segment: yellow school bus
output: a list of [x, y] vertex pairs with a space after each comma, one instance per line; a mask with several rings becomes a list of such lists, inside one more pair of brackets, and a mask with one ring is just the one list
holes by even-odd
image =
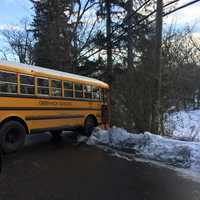
[[95, 126], [101, 125], [108, 126], [109, 122], [108, 95], [109, 85], [101, 81], [86, 77], [45, 68], [23, 64], [6, 62], [0, 61], [0, 143], [4, 152], [10, 152], [15, 151], [22, 147], [24, 143], [26, 134], [35, 133], [45, 131], [50, 131], [54, 135], [58, 135], [64, 130], [70, 130], [79, 128], [83, 128], [83, 133], [88, 136], [90, 135]]

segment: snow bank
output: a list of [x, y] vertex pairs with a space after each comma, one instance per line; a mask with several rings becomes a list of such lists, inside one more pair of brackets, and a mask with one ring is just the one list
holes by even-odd
[[200, 110], [195, 110], [191, 111], [181, 111], [168, 114], [167, 113], [165, 125], [166, 132], [173, 136], [172, 137], [183, 140], [198, 141], [199, 143], [200, 139]]
[[92, 145], [98, 145], [102, 146], [106, 148], [106, 146], [111, 148], [130, 153], [132, 153], [138, 157], [139, 157], [155, 161], [163, 162], [177, 167], [185, 168], [189, 168], [195, 171], [200, 171], [200, 143], [180, 141], [179, 140], [171, 139], [149, 133], [147, 132], [143, 134], [137, 134], [129, 133], [125, 130], [120, 128], [112, 128], [107, 131], [99, 129], [96, 129], [88, 140], [87, 144]]

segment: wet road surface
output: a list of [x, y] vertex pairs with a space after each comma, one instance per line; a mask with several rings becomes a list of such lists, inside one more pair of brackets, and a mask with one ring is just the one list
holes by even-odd
[[20, 152], [10, 155], [4, 156], [3, 171], [0, 177], [0, 200], [90, 200], [178, 200], [200, 200], [200, 183], [195, 182], [177, 175], [175, 171], [165, 168], [156, 166], [151, 164], [133, 161], [129, 162], [126, 160], [111, 156], [104, 152], [96, 148], [84, 145], [76, 146], [72, 144], [65, 138], [61, 144], [54, 144], [49, 141], [50, 136], [46, 134], [44, 135], [37, 135], [28, 140], [28, 145]]

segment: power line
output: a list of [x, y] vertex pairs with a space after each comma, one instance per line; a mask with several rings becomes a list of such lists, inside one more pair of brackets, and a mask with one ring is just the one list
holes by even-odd
[[[137, 14], [139, 10], [140, 10], [152, 0], [148, 0], [145, 2], [140, 6], [130, 15], [124, 20], [126, 22], [127, 21], [132, 17]], [[120, 28], [121, 27], [118, 27], [122, 25], [114, 25], [112, 28], [111, 36], [112, 34], [113, 36], [113, 34], [116, 30]], [[91, 48], [82, 55], [81, 57], [83, 57], [89, 53], [89, 52], [93, 51], [96, 47], [93, 47]]]
[[[200, 1], [200, 0], [196, 0], [192, 1], [188, 3], [178, 7], [173, 10], [163, 14], [163, 17], [167, 16], [179, 10], [194, 4]], [[156, 12], [156, 10], [153, 11], [149, 14], [140, 20], [139, 20], [137, 24], [135, 24], [130, 28], [133, 28], [137, 26], [142, 22], [144, 21]], [[104, 47], [97, 50], [85, 58], [87, 59], [98, 53], [104, 49], [104, 48]], [[112, 42], [112, 44], [114, 44], [120, 41], [118, 40], [127, 33], [125, 32], [124, 32], [118, 36], [116, 41]], [[171, 2], [170, 2], [163, 6], [163, 8], [164, 8], [170, 5], [179, 1], [180, 0], [175, 0]], [[155, 22], [155, 19], [146, 24], [148, 25], [153, 24], [151, 23]], [[141, 29], [140, 27], [139, 29], [135, 29], [137, 30]], [[81, 56], [82, 57], [87, 54], [83, 54], [85, 55]]]
[[[178, 7], [179, 8], [176, 8], [173, 10], [163, 14], [162, 17], [164, 17], [171, 14], [172, 13], [184, 8], [191, 5], [196, 3], [200, 1], [200, 0], [194, 0], [188, 3]], [[171, 2], [170, 2], [163, 6], [163, 8], [164, 8], [179, 1], [180, 0], [175, 0]], [[141, 20], [141, 22], [145, 20], [156, 12], [156, 10], [155, 10]], [[151, 21], [148, 23], [148, 25], [154, 22], [155, 20], [155, 19]], [[121, 35], [125, 35], [127, 33], [125, 32], [120, 35], [118, 36], [121, 37]], [[137, 25], [134, 25], [130, 28], [133, 28], [139, 24], [135, 24]]]
[[[156, 10], [153, 11], [149, 14], [140, 20], [138, 22], [135, 26], [135, 24], [130, 28], [135, 28], [137, 26], [142, 22], [144, 21], [155, 13], [156, 13]], [[179, 1], [180, 0], [175, 0], [173, 1], [172, 1], [164, 5], [163, 8], [164, 8]], [[127, 33], [125, 32], [123, 33], [117, 37], [121, 37], [121, 35], [125, 35]], [[156, 20], [152, 20], [153, 21], [149, 21], [151, 22], [147, 24], [149, 25], [150, 24]]]
[[[135, 24], [130, 28], [135, 28], [137, 26], [142, 22], [144, 21], [151, 16], [156, 13], [156, 10], [153, 11], [141, 19]], [[103, 47], [99, 49], [94, 52], [85, 58], [87, 59], [98, 53], [104, 49], [106, 47]], [[116, 41], [112, 42], [112, 44], [114, 44], [118, 42], [118, 40], [126, 34], [126, 32], [124, 32], [118, 36]], [[95, 47], [90, 49], [79, 58], [81, 58], [88, 54], [89, 52], [94, 50], [95, 48]], [[175, 0], [173, 1], [168, 3], [163, 7], [166, 7], [174, 3], [179, 1], [180, 0]], [[153, 20], [151, 21], [146, 25], [149, 25], [155, 21], [156, 20]], [[128, 17], [130, 17], [135, 15], [135, 11], [133, 14]], [[144, 5], [140, 7], [141, 9]]]
[[[126, 22], [127, 21], [136, 14], [137, 14], [138, 11], [152, 0], [149, 0], [147, 1], [143, 4], [136, 10], [133, 12], [135, 13], [133, 13], [127, 17], [124, 21]], [[164, 5], [164, 7], [166, 7], [179, 1], [181, 0], [174, 0]], [[117, 26], [116, 24], [118, 30], [119, 26], [122, 26], [122, 24]], [[155, 13], [156, 11], [157, 10], [152, 11]], [[113, 33], [115, 31], [114, 29]]]
[[[138, 22], [139, 23], [135, 25], [135, 24], [130, 28], [135, 28], [137, 26], [142, 22], [144, 21], [155, 13], [156, 13], [157, 10], [152, 11], [150, 14], [149, 14], [143, 18]], [[180, 0], [175, 0], [173, 1], [172, 1], [164, 5], [163, 8], [164, 8], [179, 1]], [[117, 40], [126, 34], [126, 32], [124, 32], [116, 38], [118, 39]], [[148, 23], [146, 24], [148, 25], [152, 24], [156, 19], [155, 19], [153, 20], [152, 20]], [[141, 29], [142, 28], [139, 28], [135, 30], [137, 30], [137, 31]], [[119, 41], [116, 41], [113, 43], [117, 42]], [[197, 0], [199, 1], [200, 1], [200, 0]]]
[[[151, 1], [152, 0], [149, 0], [147, 1], [140, 6], [137, 10], [126, 18], [127, 21], [130, 17], [132, 17], [136, 14], [137, 14], [138, 11]], [[139, 21], [139, 23], [135, 24], [134, 25], [132, 28], [136, 27], [140, 23], [145, 20], [156, 12], [156, 10], [153, 11], [148, 15], [144, 17], [144, 18]], [[95, 47], [93, 47], [91, 48], [83, 54], [80, 58], [84, 57], [86, 55], [90, 52], [94, 50], [95, 49], [97, 48]], [[175, 0], [173, 1], [172, 1], [166, 4], [164, 7], [166, 7], [179, 1], [180, 0]], [[98, 50], [94, 52], [94, 54], [89, 55], [89, 58], [102, 50], [107, 46], [105, 46], [103, 47]], [[113, 34], [116, 30], [120, 28], [121, 27], [118, 27], [114, 30], [113, 30], [111, 34]], [[149, 21], [151, 22], [146, 25], [149, 25], [155, 21], [156, 20], [151, 20], [153, 21]], [[126, 33], [125, 31], [122, 36], [125, 35]], [[88, 57], [85, 58], [88, 59]], [[120, 37], [121, 37], [121, 36], [117, 36]]]
[[196, 3], [200, 1], [200, 0], [196, 0], [192, 1], [183, 5], [178, 7], [179, 8], [175, 8], [175, 9], [164, 14], [164, 16], [166, 16], [175, 12], [179, 10], [187, 7]]
[[[135, 25], [130, 28], [133, 28], [137, 26], [142, 22], [145, 21], [145, 20], [156, 12], [156, 10], [152, 11], [151, 13], [144, 17], [140, 20], [136, 23], [138, 24], [133, 24]], [[104, 47], [102, 48], [101, 48], [97, 50], [85, 58], [87, 59], [99, 52], [103, 50], [105, 47]], [[118, 41], [112, 42], [112, 46], [115, 42], [118, 42], [119, 39], [127, 33], [125, 32], [123, 33], [118, 36], [117, 35], [117, 40]], [[85, 54], [80, 57], [80, 58], [87, 54], [87, 53], [91, 51], [87, 51]]]
[[[145, 2], [132, 13], [125, 18], [124, 22], [126, 22], [127, 21], [138, 13], [138, 11], [140, 11], [144, 6], [148, 4], [151, 0], [148, 0]], [[122, 26], [122, 24], [113, 26], [115, 28], [116, 26], [116, 29], [113, 29], [112, 33], [113, 33], [120, 27], [118, 26]]]

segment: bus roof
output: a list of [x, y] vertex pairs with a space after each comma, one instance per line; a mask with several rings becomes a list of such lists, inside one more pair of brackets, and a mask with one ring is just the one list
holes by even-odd
[[13, 71], [17, 71], [21, 73], [25, 73], [34, 75], [50, 77], [51, 78], [59, 78], [80, 83], [83, 83], [101, 87], [104, 88], [109, 88], [109, 85], [106, 83], [93, 78], [91, 78], [70, 73], [59, 71], [46, 68], [30, 65], [19, 63], [4, 61], [1, 60], [0, 63], [0, 68], [4, 70]]

